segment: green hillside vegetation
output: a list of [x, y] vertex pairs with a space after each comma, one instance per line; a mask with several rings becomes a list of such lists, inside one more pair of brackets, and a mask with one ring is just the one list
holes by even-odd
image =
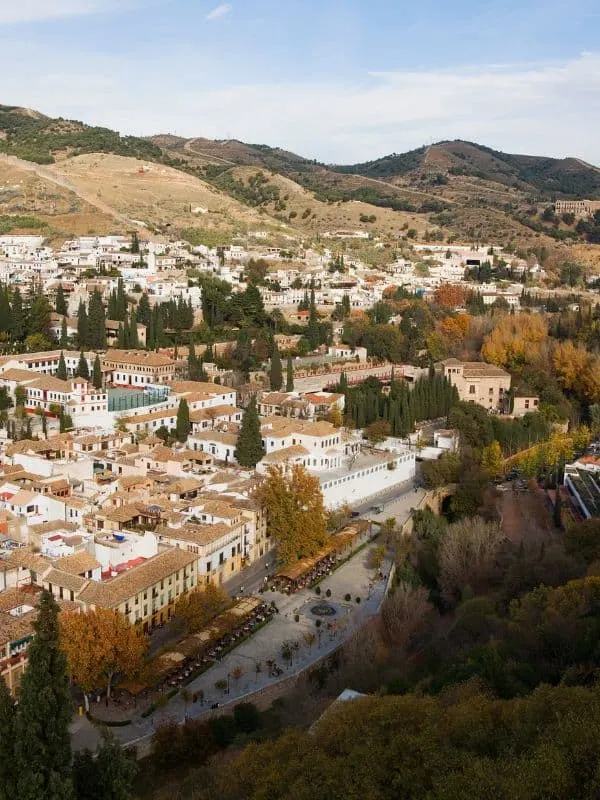
[[404, 175], [416, 169], [422, 165], [424, 155], [427, 149], [423, 146], [403, 154], [394, 153], [379, 159], [358, 164], [332, 167], [338, 172], [364, 175], [372, 178], [383, 179]]
[[561, 159], [509, 154], [470, 142], [452, 141], [438, 143], [428, 148], [422, 147], [404, 154], [393, 154], [373, 161], [347, 166], [336, 166], [331, 168], [341, 173], [351, 173], [382, 180], [389, 180], [406, 177], [419, 170], [442, 171], [454, 176], [465, 176], [503, 184], [527, 191], [535, 190], [545, 197], [582, 197], [591, 199], [600, 198], [600, 171], [574, 158]]
[[23, 114], [13, 107], [0, 105], [0, 130], [5, 132], [7, 138], [0, 142], [0, 151], [35, 163], [50, 164], [54, 162], [56, 153], [67, 150], [73, 155], [96, 152], [114, 153], [120, 155], [153, 160], [161, 160], [162, 150], [146, 138], [130, 136], [122, 136], [117, 132], [101, 127], [91, 127], [79, 122]]

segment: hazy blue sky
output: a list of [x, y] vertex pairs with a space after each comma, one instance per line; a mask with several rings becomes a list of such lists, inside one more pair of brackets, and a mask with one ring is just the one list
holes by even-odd
[[0, 0], [0, 46], [3, 57], [0, 100], [137, 134], [169, 132], [187, 136], [230, 137], [285, 147], [324, 161], [350, 162], [368, 159], [446, 138], [465, 138], [512, 152], [578, 156], [600, 164], [600, 2], [596, 0], [488, 0], [422, 0], [412, 3], [390, 0], [236, 0], [220, 5], [202, 0]]

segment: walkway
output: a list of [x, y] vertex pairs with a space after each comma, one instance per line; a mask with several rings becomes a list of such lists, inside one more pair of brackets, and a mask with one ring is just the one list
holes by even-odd
[[[180, 692], [165, 707], [157, 709], [150, 717], [134, 716], [131, 725], [111, 729], [117, 739], [125, 745], [143, 741], [152, 735], [156, 727], [168, 720], [184, 721], [186, 711], [189, 718], [197, 718], [211, 713], [211, 704], [218, 702], [221, 706], [238, 703], [243, 699], [252, 700], [252, 694], [306, 669], [353, 635], [369, 617], [377, 614], [385, 594], [386, 581], [380, 579], [376, 570], [369, 567], [370, 552], [376, 545], [369, 545], [358, 552], [320, 584], [320, 595], [313, 589], [306, 589], [290, 596], [268, 590], [262, 597], [267, 603], [274, 601], [280, 612], [265, 626], [186, 687], [190, 694], [204, 692], [204, 703], [185, 703]], [[379, 522], [395, 515], [399, 527], [407, 520], [413, 507], [417, 506], [424, 493], [411, 490], [408, 494], [387, 500], [382, 513], [370, 516]], [[95, 748], [101, 741], [100, 731], [84, 717], [77, 717], [72, 724], [73, 745], [76, 749]], [[316, 617], [310, 610], [321, 602], [330, 603], [337, 611], [333, 618], [324, 617], [319, 629], [316, 625]], [[289, 665], [282, 656], [283, 642], [297, 642], [298, 646]], [[274, 661], [283, 672], [280, 676], [270, 676], [266, 661]], [[230, 686], [228, 694], [214, 686], [220, 681]], [[389, 561], [382, 565], [383, 574], [388, 575], [391, 565]], [[329, 588], [331, 597], [325, 596]]]

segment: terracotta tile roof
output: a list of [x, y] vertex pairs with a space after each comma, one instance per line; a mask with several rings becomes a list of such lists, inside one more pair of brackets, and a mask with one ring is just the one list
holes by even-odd
[[40, 535], [57, 531], [67, 531], [74, 532], [78, 526], [70, 522], [66, 522], [61, 520], [54, 520], [52, 521], [29, 525], [30, 532]]
[[273, 452], [267, 455], [262, 459], [264, 463], [276, 463], [283, 462], [291, 458], [295, 458], [308, 455], [309, 451], [301, 445], [296, 445], [288, 447]]
[[64, 588], [75, 593], [79, 593], [88, 583], [88, 579], [79, 576], [68, 572], [53, 568], [45, 575], [43, 581], [46, 586], [52, 585]]
[[230, 393], [235, 391], [229, 387], [209, 382], [181, 381], [176, 381], [171, 384], [172, 393], [177, 395], [182, 394], [192, 394], [196, 393], [208, 396], [220, 395]]
[[111, 364], [136, 366], [145, 365], [155, 367], [160, 367], [174, 365], [175, 361], [168, 356], [163, 354], [152, 352], [137, 350], [124, 350], [112, 349], [104, 356], [104, 363], [107, 365]]
[[138, 593], [188, 566], [196, 561], [198, 556], [177, 548], [172, 548], [159, 554], [139, 565], [110, 580], [101, 582], [90, 581], [79, 595], [79, 600], [90, 605], [97, 605], [109, 608], [115, 608]]
[[209, 420], [214, 420], [220, 417], [230, 417], [240, 413], [236, 407], [231, 405], [219, 405], [208, 408], [200, 409], [190, 412], [190, 422], [197, 422]]
[[231, 534], [235, 529], [225, 523], [205, 524], [207, 525], [199, 524], [189, 523], [179, 528], [161, 528], [157, 533], [164, 539], [175, 541], [183, 541], [202, 546], [211, 544]]
[[74, 575], [81, 575], [81, 573], [100, 568], [101, 564], [90, 554], [86, 551], [80, 551], [61, 558], [53, 562], [54, 568]]

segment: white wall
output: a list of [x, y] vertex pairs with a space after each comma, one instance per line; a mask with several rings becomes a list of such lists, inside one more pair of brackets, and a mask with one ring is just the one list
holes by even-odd
[[[415, 461], [414, 454], [408, 454], [401, 456], [395, 456], [396, 466], [393, 470], [388, 469], [387, 462], [367, 467], [361, 468], [333, 481], [323, 480], [321, 484], [325, 505], [329, 509], [337, 507], [346, 503], [352, 505], [357, 504], [376, 494], [413, 478], [415, 474]], [[395, 457], [390, 456], [390, 462]]]

